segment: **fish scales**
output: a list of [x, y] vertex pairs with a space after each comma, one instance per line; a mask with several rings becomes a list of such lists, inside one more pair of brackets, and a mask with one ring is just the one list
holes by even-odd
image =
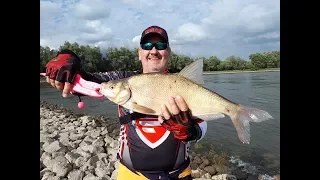
[[169, 108], [168, 99], [171, 96], [175, 96], [179, 95], [184, 98], [188, 106], [192, 111], [192, 115], [196, 116], [199, 115], [217, 113], [224, 112], [229, 114], [232, 108], [236, 108], [234, 104], [229, 104], [233, 102], [228, 101], [219, 95], [210, 90], [203, 87], [179, 75], [175, 74], [144, 74], [130, 77], [128, 80], [129, 85], [132, 92], [132, 101], [136, 102], [137, 104], [144, 105], [156, 111], [155, 115], [156, 113], [158, 116], [161, 112], [160, 105], [163, 104], [167, 105]]

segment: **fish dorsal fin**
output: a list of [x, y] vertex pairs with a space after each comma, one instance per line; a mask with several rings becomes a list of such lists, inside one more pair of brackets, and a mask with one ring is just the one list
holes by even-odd
[[188, 79], [189, 79], [198, 84], [204, 84], [203, 75], [203, 59], [199, 59], [199, 60], [193, 62], [189, 65], [183, 68], [178, 74]]

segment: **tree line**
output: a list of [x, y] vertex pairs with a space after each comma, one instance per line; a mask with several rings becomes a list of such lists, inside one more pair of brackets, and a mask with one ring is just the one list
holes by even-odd
[[[80, 45], [76, 43], [65, 42], [58, 50], [51, 49], [48, 47], [42, 47], [40, 44], [40, 72], [45, 72], [45, 66], [49, 60], [56, 56], [57, 52], [64, 48], [72, 49], [80, 58], [82, 62], [82, 66], [85, 71], [92, 72], [101, 72], [118, 70], [122, 71], [124, 70], [135, 71], [141, 69], [141, 64], [138, 58], [138, 48], [130, 49], [122, 47], [120, 48], [108, 48], [104, 57], [99, 47], [92, 47], [88, 45]], [[269, 52], [266, 52], [251, 54], [248, 61], [236, 56], [229, 56], [224, 61], [215, 56], [211, 56], [207, 58], [203, 57], [191, 58], [182, 54], [177, 54], [173, 52], [170, 62], [169, 60], [168, 68], [170, 72], [178, 72], [193, 61], [202, 58], [204, 61], [204, 71], [216, 71], [239, 70], [256, 70], [270, 68], [280, 68], [280, 51], [273, 51]]]

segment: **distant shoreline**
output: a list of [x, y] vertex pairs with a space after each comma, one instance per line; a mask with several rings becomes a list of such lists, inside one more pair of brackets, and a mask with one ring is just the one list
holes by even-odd
[[280, 68], [276, 68], [272, 69], [268, 69], [254, 70], [243, 70], [227, 71], [204, 71], [203, 73], [204, 75], [219, 74], [228, 74], [243, 73], [251, 73], [266, 72], [279, 72], [280, 70]]

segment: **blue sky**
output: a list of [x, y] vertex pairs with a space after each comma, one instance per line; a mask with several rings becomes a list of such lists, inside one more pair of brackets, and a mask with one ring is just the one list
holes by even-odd
[[77, 42], [82, 45], [100, 46], [103, 51], [108, 47], [121, 47], [134, 48], [139, 46], [139, 40], [141, 32], [147, 27], [153, 25], [158, 25], [167, 30], [172, 50], [177, 53], [183, 54], [192, 57], [208, 57], [213, 55], [223, 59], [232, 55], [239, 56], [247, 60], [249, 55], [253, 53], [268, 51], [279, 50], [280, 46], [280, 0], [203, 0], [199, 1], [191, 0], [171, 0], [163, 1], [139, 0], [40, 0], [40, 45], [56, 49], [66, 41], [73, 42]]

